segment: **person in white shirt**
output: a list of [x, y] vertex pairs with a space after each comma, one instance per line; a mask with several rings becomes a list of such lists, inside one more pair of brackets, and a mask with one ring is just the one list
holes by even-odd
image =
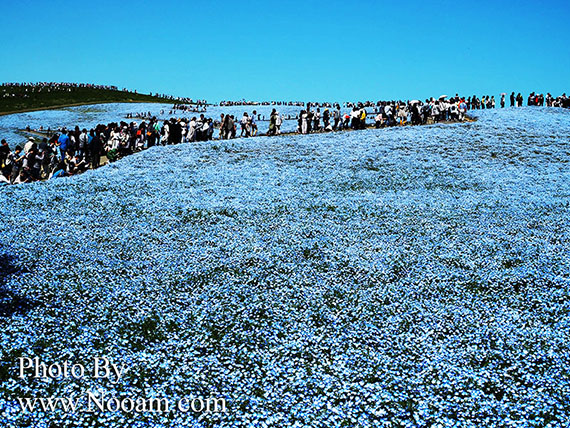
[[250, 136], [250, 128], [251, 120], [248, 115], [245, 111], [240, 122], [241, 126], [241, 136], [243, 137], [245, 136], [246, 138]]
[[303, 110], [301, 113], [301, 133], [306, 134], [308, 133], [308, 116], [307, 112]]
[[276, 135], [279, 135], [280, 133], [280, 128], [283, 122], [283, 115], [277, 112], [276, 121], [275, 120], [276, 131]]
[[360, 111], [357, 107], [353, 107], [353, 108], [350, 114], [351, 122], [351, 128], [354, 129], [358, 129], [360, 125], [359, 123], [360, 121]]
[[29, 153], [33, 146], [35, 142], [35, 141], [33, 137], [29, 137], [27, 142], [24, 145], [24, 152], [25, 154]]
[[317, 108], [315, 112], [313, 114], [313, 130], [314, 132], [318, 132], [320, 129], [320, 108]]
[[436, 101], [435, 104], [434, 104], [431, 112], [433, 117], [434, 122], [439, 122], [441, 114], [441, 110], [440, 105], [438, 101]]
[[163, 125], [162, 132], [161, 141], [162, 145], [167, 145], [169, 139], [170, 131], [170, 127], [167, 121], [165, 121]]
[[88, 146], [89, 138], [87, 133], [87, 129], [83, 129], [79, 137], [78, 151], [78, 155], [83, 158], [83, 157]]
[[392, 114], [392, 107], [390, 104], [386, 104], [386, 105], [384, 108], [384, 110], [388, 126], [392, 126], [393, 125]]
[[257, 114], [256, 110], [253, 110], [252, 114], [249, 118], [250, 129], [250, 133], [252, 136], [256, 136], [258, 132], [257, 119]]
[[189, 123], [188, 128], [188, 141], [190, 142], [194, 142], [196, 138], [196, 117], [192, 117], [192, 118]]
[[183, 120], [182, 119], [180, 123], [181, 129], [181, 141], [182, 143], [187, 142], [187, 139], [188, 127], [187, 123]]
[[398, 111], [398, 120], [400, 125], [402, 126], [406, 124], [408, 114], [406, 109], [404, 106], [400, 106], [399, 110]]

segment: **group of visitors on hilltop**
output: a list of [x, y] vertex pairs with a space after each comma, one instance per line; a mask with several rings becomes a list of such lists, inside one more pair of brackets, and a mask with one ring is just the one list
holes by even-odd
[[10, 83], [12, 82], [2, 83], [2, 85], [0, 86], [23, 88], [37, 89], [44, 88], [61, 89], [66, 88], [88, 88], [110, 90], [118, 90], [118, 86], [108, 85], [102, 85], [83, 83], [57, 82], [18, 82]]
[[[137, 90], [129, 90], [126, 88], [120, 89], [116, 86], [108, 85], [101, 85], [82, 83], [56, 82], [34, 82], [14, 83], [8, 82], [0, 85], [0, 92], [3, 98], [29, 97], [31, 94], [45, 92], [57, 92], [66, 91], [70, 92], [79, 89], [87, 88], [91, 89], [119, 91], [137, 94]], [[150, 93], [151, 96], [162, 98], [175, 101], [181, 103], [203, 105], [207, 104], [206, 100], [198, 100], [194, 101], [190, 98], [186, 97], [176, 97], [171, 95], [155, 93]]]

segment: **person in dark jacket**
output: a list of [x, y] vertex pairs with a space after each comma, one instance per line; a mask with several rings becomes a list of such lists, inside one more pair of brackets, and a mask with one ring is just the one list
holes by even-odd
[[267, 135], [274, 135], [277, 133], [276, 132], [277, 112], [275, 108], [273, 108], [270, 117], [269, 123], [269, 127]]
[[11, 170], [10, 181], [12, 185], [19, 176], [22, 166], [25, 155], [22, 154], [22, 148], [19, 146], [17, 146], [14, 151], [8, 155], [8, 159], [11, 166], [12, 172]]
[[182, 134], [182, 129], [179, 121], [177, 121], [173, 119], [171, 122], [170, 127], [170, 132], [168, 142], [170, 144], [178, 144], [181, 142]]
[[330, 113], [328, 109], [325, 109], [323, 113], [323, 126], [326, 131], [329, 126], [330, 122]]
[[91, 165], [92, 169], [98, 168], [100, 165], [100, 158], [103, 148], [103, 143], [104, 135], [93, 132], [93, 137], [91, 141], [90, 147], [91, 159]]
[[44, 160], [45, 153], [39, 151], [35, 145], [30, 152], [29, 155], [31, 155], [30, 164], [30, 171], [31, 177], [35, 180], [41, 180], [42, 165]]
[[0, 168], [4, 168], [7, 158], [10, 152], [9, 146], [6, 140], [2, 138], [0, 145]]

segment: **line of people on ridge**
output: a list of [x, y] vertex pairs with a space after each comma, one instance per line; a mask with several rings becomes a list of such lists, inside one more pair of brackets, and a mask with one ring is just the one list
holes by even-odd
[[[76, 127], [71, 132], [64, 128], [37, 144], [34, 138], [30, 137], [23, 147], [18, 146], [12, 152], [4, 139], [0, 145], [0, 182], [15, 184], [74, 175], [100, 166], [102, 155], [112, 162], [124, 156], [158, 145], [167, 145], [188, 142], [212, 140], [215, 128], [220, 130], [220, 139], [228, 139], [237, 137], [238, 124], [233, 114], [222, 114], [219, 122], [201, 115], [190, 120], [173, 118], [162, 123], [153, 117], [149, 122], [143, 121], [139, 124], [123, 122], [97, 126], [89, 130]], [[366, 108], [361, 104], [352, 108], [352, 112], [343, 116], [338, 103], [331, 115], [326, 108], [321, 117], [320, 108], [302, 110], [298, 117], [298, 132], [303, 133], [349, 129], [362, 129], [366, 127]], [[396, 125], [396, 117], [400, 118], [399, 124], [406, 124], [408, 115], [411, 111], [412, 124], [421, 124], [424, 119], [423, 112], [428, 111], [443, 119], [454, 118], [454, 104], [447, 110], [438, 110], [441, 102], [430, 103], [422, 105], [419, 101], [402, 105], [395, 103], [384, 103], [376, 115], [376, 127]], [[244, 113], [239, 123], [241, 130], [240, 137], [256, 136], [259, 132], [258, 123], [260, 117], [254, 109], [252, 114]], [[280, 135], [284, 117], [273, 107], [269, 120], [267, 135]], [[447, 104], [442, 100], [442, 106]]]
[[[425, 100], [425, 103], [418, 100], [413, 100], [406, 103], [391, 101], [380, 102], [371, 109], [375, 128], [399, 125], [419, 125], [444, 121], [464, 121], [468, 108], [465, 99], [457, 97], [449, 100], [444, 99], [436, 100]], [[309, 107], [301, 112], [298, 118], [297, 132], [304, 134], [349, 129], [357, 130], [364, 129], [368, 126], [367, 120], [369, 116], [369, 112], [363, 103], [358, 103], [354, 105], [349, 113], [342, 113], [340, 104], [337, 103], [332, 111], [327, 108], [322, 111], [319, 107], [313, 110]]]
[[[219, 122], [201, 115], [190, 119], [172, 119], [161, 122], [155, 117], [139, 124], [122, 122], [96, 126], [88, 131], [77, 126], [72, 132], [62, 129], [37, 144], [32, 136], [22, 147], [18, 146], [12, 152], [5, 139], [0, 142], [0, 183], [21, 183], [72, 175], [100, 166], [102, 155], [112, 162], [123, 156], [157, 145], [177, 144], [187, 142], [212, 140], [215, 128], [220, 130], [220, 139], [236, 138], [239, 124], [241, 131], [240, 137], [258, 136], [258, 121], [263, 119], [254, 109], [252, 114], [244, 113], [239, 123], [233, 114], [221, 114]], [[298, 133], [323, 132], [346, 129], [365, 129], [368, 125], [369, 114], [373, 116], [373, 126], [380, 127], [400, 125], [419, 125], [445, 121], [460, 121], [465, 119], [467, 110], [481, 108], [494, 108], [493, 97], [482, 97], [480, 101], [476, 96], [465, 98], [456, 96], [449, 99], [445, 96], [423, 102], [418, 100], [403, 102], [388, 101], [359, 103], [352, 104], [351, 112], [342, 114], [340, 104], [324, 104], [332, 107], [310, 109], [317, 103], [310, 103], [296, 116]], [[570, 107], [570, 100], [565, 93], [555, 98], [548, 93], [546, 97], [532, 92], [527, 99], [528, 106]], [[273, 108], [269, 120], [268, 135], [279, 135], [285, 118]], [[512, 93], [510, 99], [512, 107], [522, 107], [522, 96]], [[505, 94], [501, 94], [501, 107], [505, 107]]]

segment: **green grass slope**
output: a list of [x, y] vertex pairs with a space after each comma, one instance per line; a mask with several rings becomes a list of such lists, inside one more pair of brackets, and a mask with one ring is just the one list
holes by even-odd
[[0, 85], [0, 114], [15, 113], [20, 112], [86, 104], [120, 102], [161, 102], [170, 103], [175, 101], [171, 98], [114, 89], [81, 86], [73, 87], [44, 87], [28, 85], [26, 86]]

